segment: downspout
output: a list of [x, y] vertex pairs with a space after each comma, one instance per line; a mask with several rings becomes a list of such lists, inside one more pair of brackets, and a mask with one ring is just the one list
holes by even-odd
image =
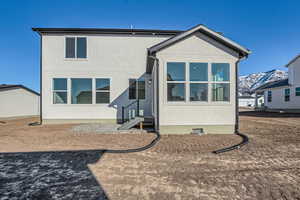
[[236, 101], [235, 108], [235, 133], [237, 133], [239, 129], [239, 109], [238, 111], [239, 107], [238, 94], [239, 85], [238, 87], [238, 76], [239, 72], [238, 69], [238, 65], [240, 61], [240, 59], [236, 61], [235, 66], [236, 73], [235, 76], [236, 81], [235, 85], [236, 83], [235, 92], [235, 97]]
[[158, 132], [160, 131], [159, 124], [159, 59], [154, 56], [147, 56], [150, 58], [154, 59], [154, 64], [156, 68], [156, 87], [157, 85], [156, 92], [156, 120], [155, 124], [156, 128], [156, 132], [160, 133]]
[[42, 124], [42, 119], [43, 121], [42, 114], [42, 41], [43, 37], [42, 39], [42, 34], [40, 34], [40, 103], [39, 101], [40, 105], [40, 124]]

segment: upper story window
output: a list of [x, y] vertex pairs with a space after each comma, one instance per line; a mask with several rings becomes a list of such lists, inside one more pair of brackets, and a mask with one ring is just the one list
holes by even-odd
[[272, 91], [268, 91], [267, 94], [267, 100], [268, 102], [272, 102]]
[[296, 87], [298, 88], [295, 88], [295, 96], [300, 96], [300, 87]]
[[67, 79], [65, 78], [54, 78], [53, 81], [53, 104], [67, 104], [67, 93], [68, 95], [67, 90], [68, 92], [67, 83]]
[[129, 99], [131, 100], [139, 98], [137, 99], [143, 99], [141, 100], [145, 99], [145, 81], [142, 77], [141, 79], [129, 79]]
[[87, 41], [86, 37], [66, 37], [65, 40], [65, 58], [87, 58]]
[[284, 90], [284, 100], [286, 101], [290, 101], [290, 89], [288, 88]]
[[212, 101], [230, 101], [230, 83], [229, 85], [230, 77], [230, 67], [229, 63], [212, 63]]

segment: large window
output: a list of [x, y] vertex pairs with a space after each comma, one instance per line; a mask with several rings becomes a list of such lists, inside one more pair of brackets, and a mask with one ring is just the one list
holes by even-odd
[[96, 79], [96, 103], [99, 104], [105, 104], [110, 103], [110, 79]]
[[84, 78], [72, 78], [71, 81], [71, 103], [74, 104], [92, 104], [92, 79]]
[[230, 82], [229, 84], [230, 78], [230, 65], [227, 63], [212, 63], [212, 69], [211, 67], [212, 77], [212, 101], [230, 101]]
[[129, 79], [129, 98], [130, 100], [137, 99], [137, 98], [140, 99], [145, 99], [145, 82], [144, 78], [139, 78], [141, 79]]
[[[229, 63], [213, 63], [210, 65], [207, 63], [196, 62], [192, 62], [187, 65], [183, 62], [167, 62], [167, 101], [179, 101], [202, 102], [214, 101], [223, 102], [230, 101], [230, 67]], [[208, 95], [210, 89], [211, 91], [211, 97], [209, 100]]]
[[288, 88], [286, 89], [284, 89], [284, 100], [286, 101], [290, 101], [290, 89]]
[[185, 79], [186, 81], [185, 74], [185, 63], [181, 62], [171, 62], [167, 63], [167, 97], [168, 101], [185, 101]]
[[87, 39], [84, 37], [66, 37], [66, 39], [65, 46], [66, 44], [65, 53], [65, 57], [68, 58], [87, 58]]
[[208, 97], [208, 63], [190, 63], [189, 65], [189, 69], [190, 93], [190, 101], [206, 101], [208, 100], [207, 95]]
[[272, 102], [272, 91], [268, 91], [267, 96], [267, 100], [268, 102]]
[[68, 92], [67, 83], [67, 79], [65, 78], [54, 78], [53, 81], [53, 104], [67, 104], [67, 90]]
[[295, 88], [295, 96], [300, 96], [300, 87], [296, 87], [298, 88]]

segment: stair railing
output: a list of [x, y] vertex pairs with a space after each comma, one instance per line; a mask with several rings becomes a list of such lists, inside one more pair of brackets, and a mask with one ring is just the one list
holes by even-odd
[[[122, 106], [122, 123], [124, 123], [129, 120], [134, 118], [137, 117], [135, 116], [140, 117], [140, 100], [138, 99], [129, 104], [125, 106]], [[128, 117], [124, 115], [128, 114]]]

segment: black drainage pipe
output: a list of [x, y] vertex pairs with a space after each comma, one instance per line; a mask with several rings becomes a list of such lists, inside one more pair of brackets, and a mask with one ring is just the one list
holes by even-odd
[[156, 136], [156, 138], [155, 138], [148, 144], [142, 147], [133, 149], [117, 150], [107, 149], [103, 151], [106, 153], [132, 153], [144, 151], [151, 148], [159, 141], [161, 137], [159, 132], [155, 132]]
[[214, 151], [212, 152], [216, 154], [217, 154], [226, 152], [234, 150], [239, 149], [243, 146], [249, 143], [249, 138], [245, 135], [241, 133], [237, 132], [236, 134], [243, 138], [242, 142], [236, 145], [234, 145], [230, 147], [225, 148]]

